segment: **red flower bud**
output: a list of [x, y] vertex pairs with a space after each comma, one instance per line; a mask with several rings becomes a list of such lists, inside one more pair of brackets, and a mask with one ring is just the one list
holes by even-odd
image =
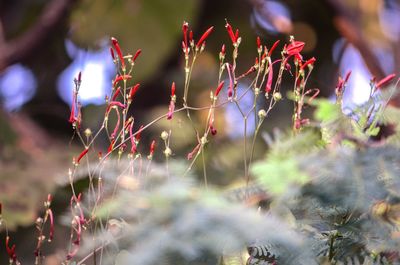
[[352, 71], [350, 71], [352, 70], [348, 71], [345, 77], [344, 82], [347, 83], [351, 75]]
[[117, 83], [123, 80], [125, 81], [130, 79], [133, 77], [130, 75], [118, 75], [113, 82], [113, 87], [115, 87]]
[[216, 90], [215, 95], [217, 97], [222, 89], [224, 85], [224, 81], [222, 81], [218, 86]]
[[122, 68], [125, 68], [125, 63], [121, 49], [117, 40], [113, 37], [112, 36], [111, 40], [114, 47], [117, 53], [121, 63]]
[[154, 139], [151, 143], [149, 152], [149, 156], [153, 156], [155, 149], [155, 145], [156, 143]]
[[128, 98], [128, 99], [132, 100], [133, 98], [140, 86], [140, 84], [136, 84], [135, 86], [131, 88]]
[[120, 93], [121, 89], [122, 88], [118, 87], [114, 94], [112, 98], [112, 101], [115, 101], [117, 97]]
[[175, 109], [175, 102], [172, 100], [171, 100], [169, 105], [169, 109], [167, 115], [167, 120], [171, 120], [173, 115], [173, 113]]
[[381, 87], [385, 86], [396, 77], [396, 74], [391, 74], [382, 79], [375, 85], [377, 89], [381, 88]]
[[233, 32], [232, 27], [227, 21], [225, 27], [227, 31], [232, 42], [232, 44], [235, 44], [237, 40], [235, 34]]
[[269, 71], [267, 80], [265, 88], [265, 92], [269, 94], [272, 89], [273, 73], [273, 64], [271, 64], [268, 71]]
[[174, 97], [175, 95], [175, 82], [172, 82], [171, 89], [171, 97]]
[[286, 48], [286, 52], [289, 56], [292, 55], [297, 55], [301, 52], [305, 45], [305, 43], [304, 42], [296, 41], [292, 41]]
[[281, 40], [277, 40], [272, 46], [269, 51], [268, 54], [269, 58], [272, 54], [272, 53], [278, 45], [280, 41]]
[[256, 41], [257, 44], [257, 48], [260, 49], [261, 47], [261, 41], [259, 36], [258, 35]]
[[212, 32], [214, 27], [212, 26], [206, 30], [201, 37], [198, 42], [196, 46], [196, 47], [200, 47], [202, 44], [207, 38], [211, 33]]
[[141, 125], [139, 129], [136, 133], [135, 138], [136, 142], [139, 142], [141, 138], [141, 134], [143, 130], [143, 127], [145, 126]]
[[189, 41], [192, 42], [193, 42], [193, 32], [194, 31], [190, 30], [189, 35]]
[[110, 53], [113, 60], [115, 60], [115, 56], [114, 51], [112, 47], [110, 47]]
[[49, 237], [49, 242], [53, 240], [54, 234], [54, 218], [53, 213], [51, 209], [48, 209], [48, 213], [50, 221]]
[[187, 35], [188, 27], [188, 23], [184, 21], [183, 24], [182, 29], [184, 40], [185, 46], [187, 49], [188, 44]]
[[236, 29], [235, 33], [235, 37], [236, 41], [238, 40], [239, 36], [239, 29]]
[[47, 198], [47, 202], [50, 203], [51, 203], [53, 198], [51, 194], [48, 194]]
[[88, 153], [89, 149], [87, 148], [85, 148], [85, 150], [81, 152], [77, 159], [76, 158], [76, 163], [79, 164], [81, 159]]
[[226, 48], [225, 49], [225, 44], [223, 44], [221, 48], [221, 55], [225, 56]]
[[141, 53], [141, 49], [138, 49], [135, 54], [132, 60], [134, 63], [138, 57]]
[[309, 65], [313, 65], [314, 64], [316, 60], [315, 57], [312, 57], [312, 58], [306, 61], [301, 67], [302, 70]]
[[15, 262], [17, 261], [17, 257], [15, 252], [16, 246], [14, 243], [10, 248], [9, 245], [9, 241], [10, 237], [8, 236], [6, 236], [6, 250], [10, 260], [13, 260], [11, 261]]

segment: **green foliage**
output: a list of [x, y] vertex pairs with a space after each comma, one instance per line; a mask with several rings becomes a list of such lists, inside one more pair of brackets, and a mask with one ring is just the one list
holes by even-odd
[[252, 172], [256, 177], [258, 181], [266, 190], [272, 194], [277, 195], [281, 194], [287, 190], [290, 184], [304, 184], [308, 181], [309, 177], [298, 169], [296, 161], [291, 157], [284, 159], [280, 159], [276, 158], [268, 159], [268, 163], [257, 163], [252, 167]]
[[[278, 246], [274, 251], [274, 255], [280, 258], [282, 264], [312, 264], [312, 259], [304, 248], [306, 243], [300, 235], [289, 228], [283, 221], [271, 216], [264, 216], [242, 205], [229, 202], [220, 196], [217, 191], [200, 189], [197, 184], [189, 180], [175, 179], [165, 180], [164, 176], [158, 176], [154, 171], [152, 176], [140, 183], [136, 190], [121, 190], [113, 200], [113, 206], [104, 203], [100, 208], [99, 212], [106, 212], [113, 221], [113, 225], [108, 224], [108, 228], [113, 227], [99, 237], [99, 245], [106, 244], [109, 253], [117, 253], [107, 257], [111, 260], [116, 260], [116, 264], [217, 264], [223, 255], [225, 264], [234, 264], [234, 256], [251, 244], [266, 244]], [[284, 251], [289, 251], [290, 255], [283, 255]]]

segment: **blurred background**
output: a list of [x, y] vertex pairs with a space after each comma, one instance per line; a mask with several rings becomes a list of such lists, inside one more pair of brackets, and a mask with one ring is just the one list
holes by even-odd
[[[291, 35], [305, 43], [304, 58], [318, 58], [309, 86], [319, 88], [323, 97], [333, 97], [338, 76], [351, 70], [352, 74], [345, 96], [345, 106], [350, 108], [367, 100], [370, 92], [369, 83], [373, 76], [379, 79], [400, 69], [400, 0], [395, 0], [195, 0], [0, 0], [0, 201], [10, 229], [18, 232], [16, 236], [22, 239], [36, 217], [48, 192], [60, 191], [68, 182], [66, 174], [72, 158], [82, 148], [73, 136], [73, 130], [68, 122], [74, 77], [82, 71], [82, 83], [79, 99], [83, 106], [83, 128], [91, 128], [94, 132], [103, 120], [105, 97], [110, 94], [112, 80], [116, 72], [109, 53], [110, 36], [117, 37], [125, 53], [133, 53], [140, 48], [142, 52], [134, 69], [133, 77], [134, 83], [140, 82], [141, 86], [131, 112], [137, 127], [168, 111], [170, 82], [177, 82], [178, 105], [182, 103], [183, 78], [182, 33], [182, 21], [188, 21], [196, 39], [210, 26], [215, 25], [214, 31], [207, 41], [206, 50], [198, 60], [193, 75], [190, 104], [194, 106], [205, 106], [209, 104], [208, 96], [210, 89], [216, 87], [218, 78], [218, 54], [223, 43], [227, 45], [229, 54], [233, 48], [224, 27], [226, 18], [235, 28], [239, 28], [242, 41], [239, 52], [238, 72], [245, 72], [253, 63], [256, 56], [256, 36], [260, 36], [265, 46], [270, 47], [278, 38], [286, 43]], [[210, 169], [210, 181], [219, 185], [230, 183], [243, 175], [242, 156], [234, 151], [242, 148], [243, 126], [238, 112], [228, 106], [217, 113], [217, 136], [213, 139], [217, 144], [206, 158]], [[184, 115], [175, 115], [172, 128], [180, 128], [173, 132], [172, 144], [175, 158], [184, 157], [195, 147], [195, 136], [187, 128]], [[292, 103], [285, 99], [272, 113], [263, 130], [290, 127]], [[158, 139], [161, 131], [170, 127], [169, 123], [162, 121], [144, 133], [143, 154], [152, 138]], [[261, 141], [256, 150], [256, 157], [263, 156], [266, 145]], [[200, 123], [207, 113], [198, 112], [195, 117]], [[290, 90], [292, 84], [288, 77], [283, 89]], [[251, 134], [255, 124], [250, 123], [248, 129]], [[60, 192], [58, 201], [62, 203], [64, 194]], [[26, 243], [26, 249], [30, 249], [32, 243]], [[248, 97], [242, 104], [253, 101]]]

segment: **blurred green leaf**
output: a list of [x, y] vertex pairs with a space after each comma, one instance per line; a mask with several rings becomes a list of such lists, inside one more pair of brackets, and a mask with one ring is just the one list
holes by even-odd
[[340, 106], [340, 105], [331, 102], [327, 99], [320, 99], [312, 101], [312, 105], [316, 106], [317, 108], [314, 114], [316, 120], [323, 122], [328, 122], [333, 121], [341, 117], [342, 113]]
[[305, 184], [309, 180], [308, 176], [300, 171], [298, 167], [295, 159], [291, 158], [283, 159], [272, 158], [265, 162], [259, 162], [254, 165], [251, 170], [256, 177], [258, 182], [270, 192], [276, 195], [279, 195], [285, 192], [290, 185], [295, 184]]

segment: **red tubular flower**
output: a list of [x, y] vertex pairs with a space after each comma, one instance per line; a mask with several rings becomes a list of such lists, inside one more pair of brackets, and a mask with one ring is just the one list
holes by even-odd
[[225, 44], [223, 44], [221, 48], [221, 50], [220, 54], [223, 56], [225, 56], [226, 50]]
[[112, 101], [115, 101], [117, 97], [120, 93], [121, 89], [122, 88], [118, 87], [112, 98]]
[[256, 40], [257, 48], [260, 49], [261, 47], [261, 41], [259, 36], [257, 36]]
[[191, 29], [189, 32], [189, 40], [192, 46], [193, 41], [194, 43], [193, 36], [193, 32]]
[[141, 125], [139, 129], [136, 133], [135, 138], [136, 142], [139, 142], [141, 138], [141, 134], [143, 130], [143, 127], [145, 126]]
[[151, 158], [153, 155], [155, 150], [155, 146], [156, 144], [155, 140], [152, 140], [149, 151], [149, 157]]
[[202, 43], [206, 40], [213, 30], [215, 28], [212, 26], [206, 30], [201, 37], [196, 45], [196, 47], [199, 47], [197, 48], [201, 47]]
[[169, 106], [169, 109], [167, 114], [167, 118], [168, 120], [172, 119], [173, 113], [175, 109], [176, 96], [175, 95], [175, 82], [173, 82], [171, 86], [171, 98]]
[[50, 221], [49, 238], [48, 242], [49, 241], [50, 243], [53, 239], [54, 235], [54, 218], [53, 213], [51, 209], [47, 209]]
[[188, 23], [184, 21], [182, 26], [182, 30], [184, 39], [184, 43], [186, 48], [188, 47], [188, 42], [187, 35], [188, 27]]
[[78, 84], [80, 84], [82, 80], [81, 78], [82, 76], [81, 70], [78, 74], [78, 79], [77, 77]]
[[338, 79], [338, 83], [337, 83], [335, 91], [337, 95], [339, 95], [343, 93], [344, 86], [345, 84], [344, 80], [340, 77]]
[[233, 95], [233, 80], [232, 78], [230, 65], [227, 62], [226, 66], [227, 64], [227, 70], [229, 78], [228, 96], [228, 99], [231, 99]]
[[225, 27], [227, 31], [232, 42], [232, 44], [236, 44], [237, 39], [236, 38], [235, 33], [234, 35], [232, 27], [227, 21]]
[[77, 159], [76, 158], [76, 163], [79, 164], [81, 159], [88, 153], [89, 149], [87, 148], [85, 148], [85, 150], [81, 152]]
[[138, 57], [141, 53], [142, 52], [141, 49], [138, 49], [135, 54], [132, 60], [134, 63]]
[[396, 77], [396, 74], [392, 73], [394, 74], [391, 74], [382, 79], [375, 85], [377, 89], [379, 89], [384, 86], [385, 86]]
[[110, 111], [112, 107], [117, 106], [123, 109], [127, 108], [126, 107], [124, 104], [118, 101], [113, 101], [109, 102], [109, 103], [106, 110], [106, 114], [107, 116]]
[[222, 89], [224, 85], [224, 81], [222, 81], [218, 86], [216, 90], [215, 95], [217, 97]]
[[125, 63], [121, 49], [118, 42], [116, 38], [112, 37], [111, 40], [114, 47], [117, 53], [121, 63], [122, 68], [125, 68]]
[[50, 204], [51, 203], [53, 198], [51, 194], [48, 194], [47, 199], [47, 203]]
[[277, 40], [272, 46], [269, 51], [268, 54], [269, 58], [272, 54], [272, 53], [276, 48], [280, 42], [280, 40]]
[[269, 66], [269, 71], [267, 81], [265, 88], [265, 90], [266, 94], [270, 92], [272, 89], [273, 73], [273, 65], [277, 63], [282, 61], [283, 60], [279, 59], [275, 61]]
[[130, 75], [118, 75], [113, 82], [113, 87], [115, 87], [117, 83], [123, 80], [126, 81], [124, 80], [128, 80], [132, 78], [132, 76]]
[[74, 89], [73, 94], [73, 96], [71, 108], [70, 116], [68, 121], [72, 124], [76, 122], [77, 120], [76, 116], [75, 118], [76, 101], [77, 92]]
[[115, 139], [112, 139], [107, 151], [107, 153], [113, 152], [112, 151], [114, 147]]
[[113, 60], [114, 62], [115, 58], [115, 54], [114, 51], [112, 47], [110, 47], [110, 53]]
[[130, 126], [131, 123], [134, 122], [134, 118], [132, 117], [130, 117], [130, 118], [126, 120], [124, 129], [125, 129], [129, 128], [127, 127]]
[[172, 100], [171, 100], [169, 105], [169, 109], [167, 115], [167, 120], [171, 120], [173, 115], [173, 113], [175, 109], [175, 102]]
[[195, 148], [187, 155], [187, 160], [191, 160], [199, 150], [200, 146], [200, 142], [199, 144], [197, 144]]
[[292, 41], [286, 48], [286, 52], [289, 56], [294, 55], [298, 55], [303, 49], [305, 45], [305, 43], [300, 41]]
[[236, 41], [238, 40], [239, 36], [239, 29], [236, 29], [235, 33], [235, 37]]
[[309, 65], [313, 65], [315, 63], [316, 59], [317, 58], [313, 57], [312, 58], [308, 60], [302, 65], [300, 69], [302, 70]]
[[265, 88], [265, 93], [267, 94], [271, 92], [272, 88], [273, 72], [273, 64], [271, 64], [269, 68], [269, 71], [267, 80]]
[[131, 154], [135, 154], [137, 150], [137, 146], [135, 140], [133, 136], [133, 122], [130, 126], [129, 131], [130, 135], [131, 147]]
[[171, 89], [171, 97], [174, 97], [175, 95], [175, 88], [176, 90], [175, 86], [175, 82], [172, 82]]
[[130, 100], [134, 99], [133, 98], [140, 86], [140, 84], [136, 84], [135, 86], [131, 88], [128, 98]]
[[256, 68], [255, 69], [254, 65], [250, 67], [249, 70], [248, 70], [244, 73], [238, 77], [237, 76], [237, 80], [241, 79], [241, 78], [245, 77], [250, 74], [254, 72], [255, 72]]
[[345, 77], [344, 82], [347, 83], [351, 75], [352, 71], [350, 71], [352, 70], [348, 71]]
[[117, 122], [114, 129], [112, 134], [111, 135], [111, 139], [114, 139], [116, 136], [118, 132], [120, 126], [120, 122], [121, 118], [120, 117], [120, 113], [117, 111], [116, 110], [117, 116]]
[[10, 240], [9, 236], [6, 236], [6, 250], [10, 260], [13, 260], [11, 261], [15, 262], [17, 261], [17, 257], [15, 252], [16, 246], [14, 243], [10, 248], [9, 245], [9, 238]]

